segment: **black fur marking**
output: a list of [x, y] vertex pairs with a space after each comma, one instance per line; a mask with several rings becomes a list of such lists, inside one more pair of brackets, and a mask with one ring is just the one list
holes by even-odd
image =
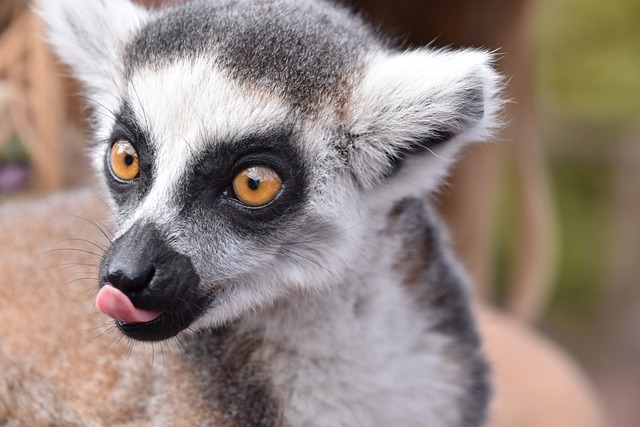
[[445, 130], [435, 130], [430, 132], [429, 137], [416, 141], [406, 148], [391, 155], [387, 156], [390, 167], [385, 175], [385, 178], [395, 175], [403, 166], [407, 158], [413, 156], [422, 154], [423, 155], [429, 154], [433, 155], [432, 150], [436, 149], [445, 143], [454, 136], [453, 132]]
[[430, 313], [430, 318], [437, 319], [431, 329], [444, 335], [455, 337], [448, 351], [451, 357], [457, 357], [461, 360], [471, 360], [463, 368], [465, 372], [464, 380], [468, 392], [463, 398], [461, 404], [465, 419], [464, 426], [477, 426], [485, 417], [487, 404], [491, 394], [488, 378], [488, 367], [480, 352], [480, 340], [470, 311], [468, 298], [461, 279], [443, 250], [445, 244], [440, 234], [435, 213], [426, 207], [424, 201], [414, 198], [408, 198], [398, 201], [390, 212], [387, 233], [401, 237], [404, 251], [395, 262], [394, 269], [404, 275], [406, 289], [424, 309], [424, 313]]
[[262, 426], [266, 427], [282, 425], [280, 405], [276, 398], [267, 373], [262, 368], [265, 364], [258, 355], [256, 350], [262, 346], [260, 339], [236, 332], [233, 326], [202, 332], [188, 339], [185, 348], [196, 363], [200, 372], [198, 376], [202, 381], [200, 386], [205, 399], [212, 402], [212, 406], [219, 408], [229, 425], [248, 426]]
[[[112, 196], [121, 209], [132, 209], [147, 195], [151, 188], [154, 180], [153, 160], [155, 159], [155, 151], [149, 139], [149, 134], [138, 122], [130, 106], [126, 102], [115, 118], [116, 124], [108, 141], [106, 141], [109, 145], [106, 151], [104, 167], [105, 178]], [[122, 182], [113, 176], [109, 164], [111, 146], [118, 140], [125, 140], [132, 144], [138, 153], [140, 172], [138, 177], [128, 182]]]
[[[190, 168], [190, 172], [183, 181], [183, 188], [179, 193], [183, 198], [180, 203], [187, 221], [205, 221], [208, 217], [212, 222], [221, 217], [238, 234], [252, 237], [268, 235], [282, 228], [291, 217], [305, 204], [308, 179], [302, 156], [295, 141], [296, 135], [290, 129], [280, 128], [234, 141], [222, 141], [210, 146]], [[235, 175], [248, 166], [269, 166], [278, 173], [282, 181], [282, 188], [277, 198], [263, 207], [253, 208], [242, 205], [233, 195], [231, 184]]]
[[484, 117], [485, 111], [485, 103], [482, 82], [478, 81], [475, 86], [467, 89], [463, 92], [461, 97], [465, 101], [461, 103], [461, 107], [459, 111], [460, 116], [465, 119], [462, 125], [467, 125], [470, 123], [478, 122]]
[[200, 0], [186, 3], [168, 10], [141, 30], [127, 49], [127, 68], [130, 75], [135, 68], [148, 64], [161, 64], [179, 59], [201, 57], [212, 58], [235, 79], [278, 93], [285, 97], [295, 109], [311, 113], [325, 102], [339, 105], [347, 93], [347, 81], [356, 71], [360, 58], [366, 50], [380, 45], [377, 39], [360, 20], [346, 13], [338, 7], [314, 2], [270, 1], [239, 1], [213, 2]]
[[123, 333], [131, 338], [144, 341], [157, 341], [170, 338], [188, 327], [204, 310], [210, 304], [210, 298], [196, 291], [201, 281], [189, 258], [171, 249], [154, 224], [145, 224], [137, 222], [127, 232], [112, 243], [103, 256], [100, 268], [101, 285], [110, 284], [125, 293], [137, 308], [159, 311], [164, 314], [149, 323], [129, 325], [115, 322]]
[[463, 426], [478, 426], [483, 425], [487, 417], [487, 409], [489, 405], [492, 394], [492, 390], [489, 379], [490, 373], [489, 365], [483, 357], [479, 355], [479, 349], [470, 347], [466, 350], [462, 348], [461, 352], [475, 352], [476, 356], [467, 367], [467, 393], [462, 399], [461, 406], [464, 408], [463, 413]]
[[[388, 156], [390, 167], [385, 177], [389, 177], [395, 175], [402, 167], [407, 158], [416, 155], [425, 154], [440, 147], [446, 143], [461, 132], [471, 127], [478, 122], [484, 117], [484, 98], [482, 85], [479, 81], [476, 87], [466, 89], [459, 94], [460, 100], [459, 107], [456, 113], [457, 120], [451, 122], [434, 129], [430, 129], [428, 135], [422, 138], [418, 138], [410, 144], [404, 149]], [[439, 125], [434, 122], [434, 126]]]

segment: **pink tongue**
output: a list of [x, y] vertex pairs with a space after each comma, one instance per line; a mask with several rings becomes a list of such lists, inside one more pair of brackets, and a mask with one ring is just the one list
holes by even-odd
[[111, 285], [105, 285], [100, 290], [96, 299], [96, 306], [99, 311], [109, 316], [126, 324], [145, 323], [157, 318], [162, 313], [153, 311], [136, 308], [125, 294]]

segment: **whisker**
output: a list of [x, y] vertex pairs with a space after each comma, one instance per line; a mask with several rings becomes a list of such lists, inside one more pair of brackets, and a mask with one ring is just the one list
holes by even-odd
[[160, 347], [162, 359], [161, 358], [162, 362], [161, 374], [165, 373], [164, 372], [165, 364], [165, 357], [164, 342], [161, 341], [160, 343]]
[[281, 249], [291, 254], [299, 257], [310, 262], [315, 265], [323, 269], [333, 275], [334, 273], [326, 267], [311, 258], [307, 257], [285, 247], [282, 247]]
[[304, 266], [300, 260], [287, 253], [281, 253], [281, 255], [283, 255], [290, 260], [294, 262], [299, 266], [302, 268], [304, 268]]
[[[95, 335], [89, 340], [89, 344], [92, 344], [99, 340], [100, 340], [109, 334], [113, 333], [113, 329], [104, 329], [99, 333]], [[107, 345], [107, 349], [109, 347], [116, 338], [116, 334], [115, 334]], [[97, 331], [98, 329], [105, 328], [105, 326], [101, 326], [103, 327], [98, 327], [94, 328], [93, 332]]]
[[153, 342], [150, 345], [152, 354], [151, 355], [151, 362], [150, 367], [152, 370], [155, 364], [155, 351], [156, 347]]
[[136, 86], [132, 84], [129, 84], [132, 88], [137, 100], [143, 115], [146, 129], [151, 129], [149, 117], [145, 109], [138, 91], [137, 90]]
[[105, 251], [107, 248], [97, 243], [87, 239], [73, 238], [69, 239], [66, 239], [59, 242], [58, 244], [66, 243], [71, 242], [81, 242], [89, 244], [93, 246], [102, 251]]
[[[131, 356], [135, 345], [136, 345], [135, 341], [130, 339], [127, 339], [127, 348], [125, 353], [122, 358], [123, 363], [127, 363]], [[125, 336], [123, 334], [119, 334], [121, 338], [120, 340], [124, 339]]]
[[181, 135], [177, 134], [175, 134], [173, 135], [181, 139], [187, 146], [191, 152], [192, 156], [193, 155], [197, 152], [196, 151], [188, 141], [186, 138]]
[[362, 225], [369, 220], [365, 220], [332, 234], [321, 238], [311, 240], [301, 241], [296, 242], [294, 241], [284, 243], [287, 244], [293, 245], [300, 244], [308, 244], [320, 242], [330, 239], [341, 234], [343, 234], [353, 229]]
[[64, 263], [66, 264], [61, 264], [56, 266], [48, 267], [47, 270], [51, 272], [58, 273], [77, 267], [85, 266], [88, 267], [92, 267], [96, 269], [96, 271], [99, 267], [99, 265], [97, 264], [81, 263]]
[[59, 252], [78, 252], [87, 254], [95, 256], [101, 259], [102, 259], [103, 255], [102, 254], [98, 254], [94, 252], [82, 249], [76, 248], [57, 248], [55, 249], [49, 250], [41, 253], [40, 256], [52, 253]]
[[[138, 133], [128, 126], [128, 124], [119, 119], [117, 114], [113, 111], [100, 102], [87, 96], [80, 94], [77, 96], [92, 104], [97, 105], [101, 107], [110, 114], [113, 120], [124, 128], [129, 132], [134, 135]], [[106, 117], [108, 117], [106, 114], [99, 111], [95, 108], [95, 112], [103, 115]]]
[[[123, 335], [119, 333], [113, 333], [115, 331], [113, 330], [117, 331], [117, 328], [113, 322], [112, 322], [110, 327], [106, 332], [114, 334], [113, 335], [110, 340], [106, 345], [107, 348], [112, 348], [112, 347], [117, 345], [120, 343], [124, 336]], [[101, 335], [103, 336], [107, 335], [106, 334], [106, 333]]]
[[85, 218], [80, 216], [73, 215], [69, 215], [69, 216], [86, 222], [93, 226], [100, 231], [103, 236], [108, 240], [110, 244], [114, 244], [112, 240], [102, 226], [95, 221], [89, 218]]
[[90, 280], [92, 281], [96, 280], [96, 277], [84, 277], [80, 278], [77, 278], [67, 282], [66, 285], [68, 286], [74, 283], [82, 281], [86, 281]]
[[193, 363], [197, 370], [200, 370], [200, 367], [197, 361], [191, 352], [180, 338], [179, 336], [174, 337], [183, 351], [189, 358]]

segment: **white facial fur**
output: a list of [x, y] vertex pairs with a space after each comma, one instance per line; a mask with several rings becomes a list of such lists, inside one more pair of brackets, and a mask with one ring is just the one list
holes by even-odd
[[[180, 61], [161, 69], [150, 68], [137, 70], [128, 84], [125, 97], [130, 100], [131, 107], [135, 115], [148, 132], [157, 154], [153, 166], [158, 172], [153, 187], [134, 214], [119, 226], [118, 233], [122, 233], [136, 221], [141, 218], [161, 224], [169, 223], [171, 218], [165, 218], [174, 204], [178, 183], [188, 171], [186, 166], [199, 156], [210, 144], [252, 134], [284, 120], [289, 112], [281, 100], [243, 92], [239, 86], [223, 76], [209, 60], [201, 59], [194, 61]], [[113, 125], [113, 121], [102, 129], [100, 136], [107, 139]], [[102, 167], [105, 149], [98, 152], [94, 163]]]

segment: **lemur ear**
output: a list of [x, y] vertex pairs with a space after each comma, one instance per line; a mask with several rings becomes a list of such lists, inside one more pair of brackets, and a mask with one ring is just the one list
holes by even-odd
[[47, 26], [47, 38], [63, 62], [70, 66], [73, 73], [91, 94], [114, 94], [124, 74], [124, 68], [122, 50], [133, 34], [148, 18], [148, 11], [127, 0], [37, 0], [35, 8]]
[[435, 187], [465, 143], [488, 138], [498, 123], [497, 115], [503, 105], [499, 98], [501, 79], [491, 67], [492, 56], [485, 52], [470, 50], [437, 52], [423, 49], [409, 52], [392, 54], [380, 53], [368, 60], [364, 68], [362, 80], [347, 108], [347, 123], [349, 162], [354, 178], [366, 189], [384, 181], [387, 188], [398, 178], [406, 177], [403, 189], [393, 189], [411, 194], [417, 190], [428, 191]]

